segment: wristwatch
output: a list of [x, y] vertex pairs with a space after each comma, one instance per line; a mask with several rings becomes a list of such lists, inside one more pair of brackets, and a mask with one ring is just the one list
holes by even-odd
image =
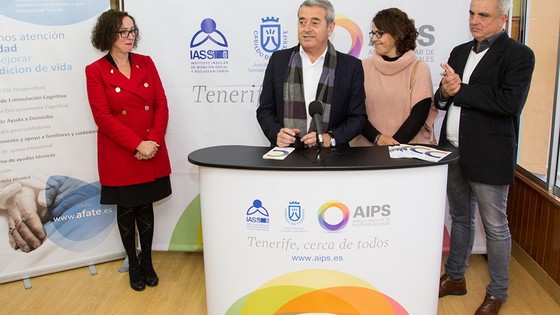
[[330, 137], [330, 145], [331, 147], [335, 147], [336, 145], [336, 141], [332, 132], [330, 131], [328, 131], [328, 133]]

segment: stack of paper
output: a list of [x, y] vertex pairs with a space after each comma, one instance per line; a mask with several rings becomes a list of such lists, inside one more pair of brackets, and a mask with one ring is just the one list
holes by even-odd
[[435, 162], [439, 161], [451, 153], [452, 152], [440, 150], [430, 147], [417, 145], [399, 144], [401, 145], [389, 146], [389, 153], [391, 158], [415, 158], [427, 161]]
[[295, 148], [293, 147], [285, 147], [283, 148], [279, 147], [274, 147], [269, 151], [265, 154], [263, 155], [263, 159], [269, 159], [282, 160], [286, 158]]

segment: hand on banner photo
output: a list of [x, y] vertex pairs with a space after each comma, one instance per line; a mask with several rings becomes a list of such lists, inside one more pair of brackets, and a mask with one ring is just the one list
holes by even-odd
[[9, 243], [14, 250], [20, 249], [25, 252], [30, 252], [41, 246], [47, 237], [44, 227], [45, 223], [51, 221], [53, 217], [58, 217], [73, 206], [99, 193], [99, 188], [76, 179], [63, 176], [51, 176], [39, 189], [27, 183], [11, 183], [0, 190], [0, 209], [7, 210], [9, 230]]
[[58, 217], [75, 205], [80, 203], [85, 200], [99, 193], [99, 188], [93, 185], [77, 179], [65, 176], [51, 176], [47, 181], [45, 190], [44, 191], [44, 198], [43, 200], [42, 191], [39, 196], [39, 201], [44, 200], [44, 203], [48, 210], [44, 219], [45, 223], [49, 221], [54, 217]]
[[39, 210], [35, 191], [31, 188], [27, 186], [23, 186], [19, 183], [12, 183], [0, 191], [0, 208], [8, 210], [9, 243], [13, 249], [17, 249], [21, 248], [24, 252], [29, 252], [37, 248], [43, 243], [46, 238], [46, 234], [41, 217], [45, 215], [46, 209]]

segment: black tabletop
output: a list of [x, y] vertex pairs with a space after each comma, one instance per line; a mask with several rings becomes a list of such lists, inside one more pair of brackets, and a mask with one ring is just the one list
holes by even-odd
[[348, 170], [365, 170], [422, 167], [438, 165], [450, 163], [458, 158], [458, 152], [454, 149], [443, 147], [434, 147], [438, 149], [453, 152], [438, 162], [430, 162], [417, 159], [410, 159], [406, 158], [396, 159], [390, 157], [388, 147], [384, 146], [344, 148], [338, 151], [318, 150], [314, 148], [306, 149], [296, 149], [283, 160], [264, 159], [263, 155], [272, 149], [268, 147], [233, 145], [224, 145], [199, 149], [189, 154], [188, 161], [193, 164], [200, 166], [236, 169], [269, 170]]

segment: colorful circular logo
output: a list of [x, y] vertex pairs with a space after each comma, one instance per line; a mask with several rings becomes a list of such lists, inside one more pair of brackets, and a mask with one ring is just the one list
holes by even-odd
[[409, 315], [408, 311], [397, 301], [384, 293], [377, 290], [374, 286], [359, 278], [339, 271], [314, 269], [293, 272], [278, 277], [269, 281], [256, 290], [240, 298], [227, 310], [226, 315], [280, 314], [374, 314], [397, 315]]
[[347, 17], [346, 16], [337, 14], [335, 20], [336, 26], [339, 26], [343, 28], [348, 32], [350, 36], [352, 41], [350, 50], [348, 52], [349, 55], [359, 58], [360, 53], [363, 45], [363, 35], [359, 26]]
[[[338, 201], [328, 201], [319, 208], [318, 213], [318, 221], [322, 228], [328, 231], [338, 231], [344, 228], [347, 224], [349, 220], [350, 213], [348, 208], [342, 203]], [[339, 211], [341, 215], [339, 222], [334, 222], [328, 223], [325, 217], [328, 210], [333, 211]]]

